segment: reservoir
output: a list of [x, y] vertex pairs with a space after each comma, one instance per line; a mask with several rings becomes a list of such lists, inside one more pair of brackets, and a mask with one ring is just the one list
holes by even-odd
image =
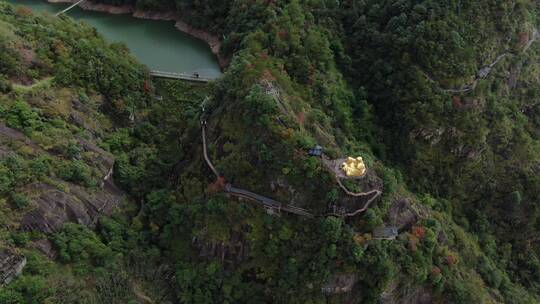
[[[152, 70], [190, 74], [197, 73], [202, 77], [215, 78], [221, 74], [217, 59], [212, 53], [209, 47], [205, 42], [192, 37], [176, 29], [173, 21], [164, 21], [148, 20], [135, 18], [130, 15], [114, 15], [100, 12], [86, 11], [76, 7], [66, 13], [71, 17], [96, 28], [109, 42], [124, 42], [134, 55], [141, 63], [145, 64]], [[67, 7], [69, 4], [55, 4], [37, 0], [0, 0], [15, 4], [27, 6], [36, 12], [56, 13]]]

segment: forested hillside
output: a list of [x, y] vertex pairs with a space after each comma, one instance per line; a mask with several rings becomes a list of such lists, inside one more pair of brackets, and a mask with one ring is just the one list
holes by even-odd
[[[29, 10], [0, 3], [0, 258], [3, 262], [0, 303], [538, 303], [540, 299], [540, 223], [538, 170], [540, 150], [540, 41], [540, 9], [535, 1], [456, 0], [258, 1], [111, 0], [98, 2], [116, 5], [130, 4], [141, 10], [173, 12], [194, 27], [216, 34], [222, 39], [221, 54], [231, 60], [220, 79], [205, 85], [149, 78], [147, 69], [136, 62], [123, 45], [106, 43], [95, 30], [67, 18], [32, 14]], [[258, 204], [226, 193], [226, 183], [308, 211], [313, 217], [266, 210]], [[328, 168], [329, 160], [362, 155], [368, 170], [363, 179], [339, 179]], [[221, 177], [216, 178], [203, 157], [201, 122], [206, 130], [209, 158]], [[379, 239], [377, 230], [388, 225], [399, 229], [396, 239]], [[315, 145], [324, 147], [323, 158], [308, 153]], [[354, 193], [382, 193], [371, 200]], [[11, 268], [24, 267], [17, 279]]]

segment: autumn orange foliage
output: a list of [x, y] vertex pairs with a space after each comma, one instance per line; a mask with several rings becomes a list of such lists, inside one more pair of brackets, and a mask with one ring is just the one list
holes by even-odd
[[435, 266], [433, 266], [431, 270], [431, 274], [432, 276], [436, 276], [440, 274], [441, 273], [441, 269], [439, 267]]
[[305, 113], [303, 112], [299, 112], [297, 115], [297, 119], [300, 124], [303, 125], [304, 125], [305, 119]]
[[214, 183], [210, 184], [208, 188], [210, 192], [214, 192], [213, 193], [222, 191], [225, 188], [226, 182], [224, 177], [220, 176], [221, 177], [218, 177]]
[[419, 241], [418, 237], [413, 234], [409, 234], [409, 246], [411, 250], [413, 252], [417, 250], [417, 246], [419, 242]]
[[412, 229], [412, 234], [416, 236], [418, 239], [422, 239], [425, 235], [425, 231], [424, 227], [420, 226], [414, 226]]
[[460, 96], [454, 95], [452, 98], [452, 103], [454, 108], [459, 108], [463, 107], [463, 105], [462, 100]]
[[450, 266], [454, 266], [457, 262], [457, 258], [453, 255], [450, 254], [445, 257], [446, 263]]
[[520, 47], [524, 47], [529, 42], [530, 36], [529, 38], [529, 33], [525, 32], [521, 32], [518, 34], [519, 38], [519, 45]]
[[32, 13], [31, 9], [27, 7], [23, 6], [19, 6], [18, 8], [17, 6], [16, 13], [18, 15], [24, 17], [30, 16]]

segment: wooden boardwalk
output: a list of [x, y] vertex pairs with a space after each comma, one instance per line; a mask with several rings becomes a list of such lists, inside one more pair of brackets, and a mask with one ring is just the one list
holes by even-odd
[[205, 83], [214, 80], [210, 78], [197, 76], [196, 74], [190, 74], [182, 73], [168, 72], [155, 70], [151, 70], [153, 71], [150, 71], [150, 75], [154, 77], [164, 78], [175, 79], [190, 81], [197, 82], [201, 82]]
[[201, 123], [202, 129], [202, 130], [203, 152], [205, 161], [216, 177], [217, 178], [221, 177], [220, 176], [220, 175], [216, 169], [213, 165], [208, 155], [207, 149], [206, 136], [206, 121], [202, 121]]
[[[273, 199], [266, 197], [244, 189], [234, 187], [228, 182], [224, 187], [224, 192], [232, 196], [252, 201], [261, 204], [266, 209], [270, 211], [279, 213], [282, 210], [286, 212], [310, 218], [316, 217], [317, 216], [305, 209], [282, 203]], [[366, 192], [355, 193], [350, 191], [344, 186], [339, 178], [335, 173], [328, 165], [329, 164], [328, 159], [323, 158], [324, 163], [334, 176], [338, 184], [347, 195], [355, 197], [371, 196], [367, 201], [362, 208], [349, 213], [338, 213], [334, 212], [325, 214], [322, 216], [352, 217], [367, 210], [370, 206], [371, 203], [381, 196], [382, 191], [376, 189]], [[203, 156], [206, 163], [218, 180], [221, 176], [212, 163], [208, 155], [206, 131], [206, 120], [201, 118], [201, 125], [203, 149]]]
[[225, 192], [234, 196], [242, 198], [256, 202], [262, 204], [265, 208], [274, 210], [278, 212], [282, 210], [286, 212], [295, 214], [307, 217], [314, 217], [314, 215], [302, 208], [297, 207], [283, 204], [270, 198], [254, 193], [250, 191], [234, 187], [230, 184], [225, 185]]
[[[282, 210], [291, 213], [307, 217], [314, 217], [314, 215], [304, 209], [290, 205], [286, 205], [282, 203], [272, 199], [252, 192], [247, 190], [234, 187], [230, 184], [226, 184], [224, 189], [227, 194], [259, 203], [265, 208], [269, 210], [280, 212]], [[217, 178], [220, 178], [220, 175], [212, 163], [208, 155], [206, 136], [206, 121], [202, 120], [201, 123], [202, 128], [203, 156], [206, 163]]]

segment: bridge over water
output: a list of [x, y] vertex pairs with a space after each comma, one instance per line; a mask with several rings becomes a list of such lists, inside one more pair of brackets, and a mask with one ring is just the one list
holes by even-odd
[[[201, 76], [197, 73], [183, 73], [171, 72], [156, 70], [151, 70], [150, 75], [154, 77], [163, 78], [175, 79], [187, 81], [206, 83], [210, 81], [216, 79], [213, 77], [205, 77]], [[63, 15], [67, 13], [67, 12], [88, 0], [71, 0], [72, 4], [68, 7], [62, 10], [57, 12], [54, 16], [58, 17]]]
[[57, 17], [67, 12], [73, 8], [77, 6], [86, 0], [80, 0], [76, 2], [72, 4], [72, 5], [65, 9], [55, 14], [54, 16]]
[[214, 79], [205, 77], [201, 77], [196, 74], [179, 73], [171, 72], [160, 71], [156, 70], [152, 70], [151, 72], [150, 70], [150, 75], [154, 77], [164, 78], [175, 79], [190, 81], [197, 82], [203, 82], [205, 83], [210, 81]]

